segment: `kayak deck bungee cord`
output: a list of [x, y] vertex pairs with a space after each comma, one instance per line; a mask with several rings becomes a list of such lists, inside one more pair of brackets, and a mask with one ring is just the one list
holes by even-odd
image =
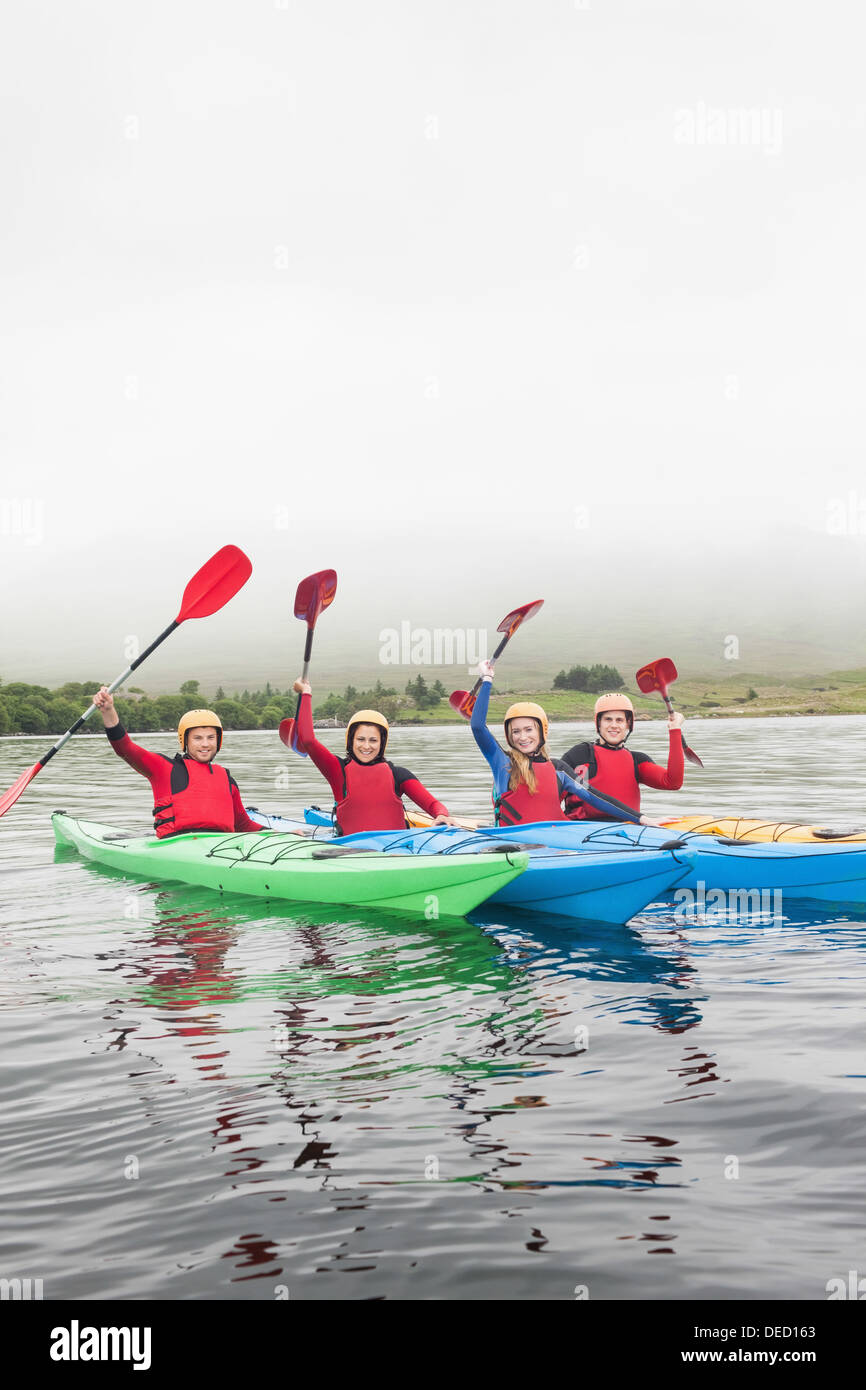
[[383, 908], [426, 916], [464, 916], [525, 870], [530, 856], [520, 847], [503, 845], [500, 852], [481, 857], [476, 854], [414, 857], [387, 855], [378, 850], [319, 844], [277, 832], [245, 833], [206, 832], [188, 833], [160, 840], [153, 836], [141, 837], [104, 824], [75, 819], [63, 812], [55, 812], [51, 820], [58, 844], [72, 847], [93, 863], [156, 882], [185, 882], [219, 891], [285, 900]]
[[798, 822], [775, 822], [737, 817], [709, 817], [702, 815], [694, 815], [665, 821], [665, 829], [675, 833], [689, 832], [719, 836], [734, 840], [746, 840], [764, 843], [812, 843], [821, 845], [866, 843], [866, 828], [835, 829], [810, 825]]

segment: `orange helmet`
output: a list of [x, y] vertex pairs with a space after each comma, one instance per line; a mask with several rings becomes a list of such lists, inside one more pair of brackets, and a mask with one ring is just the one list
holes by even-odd
[[186, 736], [190, 729], [198, 727], [212, 727], [216, 729], [217, 735], [217, 753], [221, 747], [223, 730], [219, 716], [212, 710], [199, 708], [189, 711], [182, 716], [178, 726], [178, 739], [182, 753], [186, 751]]
[[618, 711], [625, 712], [628, 720], [629, 730], [633, 730], [634, 718], [634, 707], [629, 697], [621, 693], [607, 693], [600, 696], [596, 701], [594, 711], [596, 727], [598, 731], [599, 718], [602, 713]]
[[504, 725], [507, 742], [511, 744], [510, 734], [508, 726], [511, 720], [522, 717], [534, 719], [540, 726], [542, 744], [546, 743], [548, 735], [548, 718], [543, 708], [534, 702], [518, 702], [508, 708], [504, 718]]
[[346, 735], [346, 750], [351, 753], [352, 749], [353, 732], [356, 725], [363, 723], [377, 726], [382, 731], [381, 740], [380, 755], [384, 755], [385, 747], [388, 739], [389, 727], [388, 721], [379, 711], [368, 709], [363, 709], [353, 714], [348, 723]]

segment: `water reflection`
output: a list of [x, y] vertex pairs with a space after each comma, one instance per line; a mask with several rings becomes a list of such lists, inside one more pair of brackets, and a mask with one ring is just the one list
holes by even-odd
[[[371, 1189], [427, 1181], [425, 1176], [397, 1171], [346, 1183], [341, 1167], [347, 1136], [357, 1140], [361, 1125], [342, 1134], [343, 1109], [376, 1108], [437, 1075], [449, 1078], [442, 1100], [459, 1116], [450, 1128], [468, 1155], [455, 1172], [434, 1175], [437, 1183], [471, 1183], [486, 1191], [532, 1192], [562, 1187], [655, 1188], [680, 1184], [681, 1158], [648, 1153], [635, 1158], [622, 1153], [630, 1139], [608, 1135], [574, 1156], [567, 1177], [545, 1162], [543, 1144], [529, 1143], [522, 1125], [512, 1132], [514, 1116], [560, 1103], [538, 1083], [592, 1075], [576, 1021], [593, 1012], [674, 1035], [699, 1025], [701, 995], [685, 937], [674, 929], [650, 944], [634, 929], [582, 923], [579, 931], [563, 932], [561, 921], [497, 912], [495, 922], [383, 923], [380, 914], [355, 912], [351, 921], [333, 921], [334, 909], [272, 906], [233, 900], [230, 911], [203, 911], [201, 889], [180, 888], [140, 892], [150, 920], [135, 922], [123, 945], [104, 958], [112, 973], [125, 972], [131, 986], [127, 1006], [150, 1011], [138, 1039], [179, 1077], [190, 1074], [165, 1045], [178, 1040], [199, 1080], [218, 1083], [220, 1106], [209, 1126], [215, 1151], [228, 1150], [222, 1176], [234, 1183], [262, 1184], [273, 1201], [286, 1200], [280, 1188], [287, 1170], [311, 1178], [345, 1210], [365, 1210]], [[276, 1247], [259, 1232], [242, 1237], [223, 1257], [234, 1260], [239, 1278], [278, 1277]], [[689, 1087], [715, 1078], [705, 1056], [692, 1047], [676, 1075]], [[268, 1114], [257, 1113], [259, 1098], [244, 1089], [231, 1101], [238, 1064], [266, 1087]], [[270, 1127], [277, 1097], [297, 1134], [296, 1143], [282, 1139], [276, 1154]], [[238, 1047], [236, 1008], [258, 1006], [242, 1027], [253, 1050]], [[127, 1045], [136, 1028], [117, 1024], [109, 1046]], [[595, 1001], [577, 1000], [574, 986], [600, 985]], [[511, 1081], [511, 1095], [493, 1100], [489, 1086]], [[537, 1253], [548, 1239], [539, 1233], [525, 1244]], [[329, 1110], [310, 1101], [313, 1094], [329, 1096]], [[431, 1055], [431, 1030], [439, 1043]]]
[[[690, 958], [691, 944], [685, 932], [668, 925], [669, 913], [653, 925], [666, 927], [661, 944], [658, 929], [649, 943], [639, 926], [581, 922], [577, 930], [564, 931], [558, 919], [513, 914], [507, 927], [501, 909], [495, 916], [490, 909], [480, 909], [472, 919], [483, 922], [503, 941], [509, 959], [516, 959], [529, 974], [537, 991], [550, 973], [561, 982], [568, 978], [621, 986], [636, 985], [642, 988], [615, 995], [609, 988], [600, 993], [598, 1011], [622, 1014], [630, 1025], [647, 1025], [669, 1033], [682, 1033], [699, 1025], [706, 994], [700, 987], [698, 969]], [[557, 1018], [557, 997], [570, 1009], [569, 994], [552, 995], [556, 983], [545, 983], [545, 1006], [549, 1020]]]
[[[640, 1029], [676, 1044], [676, 1052], [639, 1049], [625, 1063], [629, 1075], [663, 1107], [699, 1100], [711, 1104], [728, 1078], [715, 1048], [693, 1041], [709, 994], [701, 969], [739, 933], [757, 957], [780, 934], [794, 946], [811, 930], [832, 941], [852, 926], [845, 918], [829, 923], [802, 911], [781, 923], [678, 920], [667, 907], [622, 928], [483, 908], [469, 922], [427, 923], [369, 912], [234, 899], [228, 903], [192, 887], [138, 888], [139, 921], [124, 921], [115, 944], [97, 958], [113, 979], [111, 1048], [144, 1048], [175, 1081], [204, 1080], [215, 1102], [209, 1120], [200, 1101], [190, 1101], [198, 1122], [209, 1132], [222, 1177], [237, 1192], [259, 1192], [265, 1201], [298, 1204], [297, 1183], [325, 1198], [333, 1213], [373, 1213], [376, 1193], [411, 1187], [430, 1193], [461, 1185], [518, 1199], [577, 1187], [607, 1192], [673, 1192], [696, 1180], [701, 1167], [688, 1133], [627, 1133], [616, 1127], [599, 1077], [623, 1084], [617, 1048], [597, 1043], [598, 1028]], [[234, 1284], [283, 1278], [293, 1243], [250, 1223], [222, 1251]], [[315, 1261], [315, 1272], [367, 1273], [380, 1267], [381, 1255], [360, 1224]], [[641, 1253], [674, 1255], [679, 1234], [664, 1211], [610, 1237]], [[550, 1232], [537, 1219], [529, 1223], [523, 1249], [536, 1257], [548, 1246]], [[100, 866], [81, 866], [89, 876], [117, 877]], [[576, 1114], [591, 1123], [563, 1125], [562, 1116]], [[128, 1015], [144, 1009], [146, 1017], [135, 1026]], [[127, 983], [123, 1002], [116, 997], [119, 978]]]

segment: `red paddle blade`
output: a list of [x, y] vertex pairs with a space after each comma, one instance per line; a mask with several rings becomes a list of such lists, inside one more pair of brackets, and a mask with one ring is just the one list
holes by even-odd
[[231, 600], [252, 574], [252, 565], [247, 556], [236, 546], [228, 545], [216, 552], [187, 584], [175, 622], [180, 623], [187, 619], [207, 617], [218, 611]]
[[327, 569], [313, 574], [302, 580], [298, 586], [295, 597], [294, 612], [295, 617], [305, 621], [310, 626], [314, 625], [318, 617], [332, 602], [336, 594], [337, 576], [335, 570]]
[[453, 709], [462, 715], [467, 718], [470, 718], [476, 702], [476, 696], [471, 692], [457, 690], [451, 693], [449, 697], [449, 702]]
[[510, 612], [500, 623], [497, 628], [498, 632], [506, 633], [510, 637], [518, 629], [521, 624], [535, 616], [544, 603], [543, 599], [530, 603]]
[[17, 779], [17, 780], [0, 799], [0, 818], [4, 815], [15, 803], [30, 782], [38, 773], [42, 766], [41, 762], [37, 762]]
[[[504, 634], [503, 638], [493, 655], [493, 661], [499, 656], [510, 638], [524, 622], [534, 617], [544, 604], [544, 600], [537, 600], [511, 611], [499, 624], [496, 630]], [[466, 718], [470, 718], [476, 703], [477, 692], [482, 682], [479, 678], [472, 692], [454, 691], [449, 697], [449, 703], [454, 709]]]
[[676, 680], [678, 675], [676, 666], [671, 658], [661, 658], [646, 665], [637, 672], [635, 678], [639, 689], [644, 693], [659, 691], [664, 695], [667, 691], [668, 685]]
[[284, 745], [304, 758], [308, 756], [298, 736], [296, 719], [293, 717], [282, 720], [279, 726], [279, 736]]

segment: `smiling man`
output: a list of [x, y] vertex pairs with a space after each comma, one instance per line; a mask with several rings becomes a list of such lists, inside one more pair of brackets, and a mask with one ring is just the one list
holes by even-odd
[[[564, 754], [562, 760], [581, 782], [625, 809], [640, 813], [640, 784], [663, 790], [679, 790], [683, 785], [684, 765], [681, 729], [685, 719], [678, 710], [669, 715], [669, 752], [667, 769], [655, 763], [646, 754], [627, 749], [625, 745], [634, 725], [634, 708], [628, 696], [621, 693], [602, 694], [596, 702], [594, 712], [598, 738], [594, 743], [580, 742]], [[571, 796], [565, 802], [566, 816], [577, 819], [598, 819], [600, 814], [586, 802]]]
[[218, 714], [208, 709], [195, 709], [184, 714], [178, 726], [179, 753], [172, 758], [163, 754], [153, 753], [132, 741], [120, 722], [111, 693], [104, 685], [92, 699], [101, 714], [108, 738], [115, 752], [150, 782], [154, 798], [153, 816], [156, 835], [160, 839], [191, 831], [259, 831], [264, 828], [250, 819], [243, 806], [238, 787], [228, 770], [214, 761], [221, 747], [223, 730]]

